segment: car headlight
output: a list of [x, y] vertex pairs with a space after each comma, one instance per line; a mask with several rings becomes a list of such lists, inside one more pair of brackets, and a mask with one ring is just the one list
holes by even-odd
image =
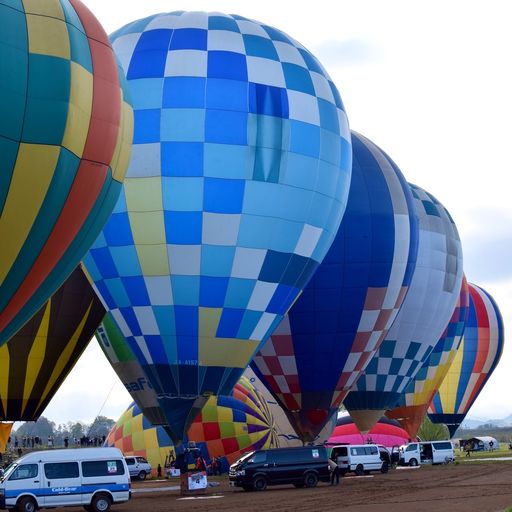
[[245, 476], [245, 470], [241, 470], [236, 472], [236, 476]]

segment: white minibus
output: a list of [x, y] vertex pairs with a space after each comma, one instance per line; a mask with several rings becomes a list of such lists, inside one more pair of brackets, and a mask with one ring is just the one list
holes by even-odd
[[402, 465], [416, 466], [419, 464], [443, 464], [453, 462], [455, 457], [452, 443], [448, 440], [444, 440], [440, 441], [416, 442], [400, 446], [400, 455], [399, 464]]
[[83, 506], [88, 512], [108, 512], [112, 504], [126, 502], [131, 496], [129, 471], [122, 453], [118, 448], [78, 448], [38, 451], [29, 453], [19, 458], [8, 467], [0, 479], [0, 509], [16, 508], [19, 512], [33, 512], [40, 508], [52, 508], [66, 506]]

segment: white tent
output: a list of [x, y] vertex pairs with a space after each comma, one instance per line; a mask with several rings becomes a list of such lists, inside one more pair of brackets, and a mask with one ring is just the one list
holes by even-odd
[[481, 450], [485, 451], [498, 450], [500, 445], [498, 441], [494, 438], [490, 436], [477, 436], [479, 437], [474, 437], [470, 439], [464, 440], [460, 440], [463, 446], [468, 442], [473, 444], [475, 451], [481, 451]]

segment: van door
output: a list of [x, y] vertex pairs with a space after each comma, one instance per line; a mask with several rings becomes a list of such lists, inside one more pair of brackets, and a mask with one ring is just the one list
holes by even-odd
[[[42, 481], [40, 464], [36, 463], [28, 463], [26, 464], [21, 464], [14, 470], [5, 483], [6, 496], [11, 496], [14, 494], [16, 497], [23, 492], [25, 494], [29, 493], [37, 497], [38, 505], [43, 506], [45, 501], [42, 490]], [[11, 504], [9, 499], [7, 504]]]
[[370, 470], [380, 470], [382, 466], [382, 462], [380, 458], [378, 447], [374, 445], [371, 445], [364, 448], [367, 456], [364, 458], [368, 461], [365, 464], [365, 469]]
[[72, 462], [49, 462], [43, 463], [43, 484], [46, 496], [45, 503], [47, 507], [51, 506], [78, 505], [82, 505], [81, 479], [80, 476], [78, 462], [74, 461]]

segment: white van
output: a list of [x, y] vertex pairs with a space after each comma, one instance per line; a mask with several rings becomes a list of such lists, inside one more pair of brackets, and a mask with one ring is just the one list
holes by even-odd
[[[378, 445], [372, 444], [366, 444], [362, 445], [340, 445], [332, 447], [331, 458], [337, 461], [340, 473], [344, 474], [350, 471], [354, 471], [356, 475], [361, 476], [367, 474], [371, 471], [380, 471], [385, 474], [389, 469], [389, 463], [384, 458]], [[390, 453], [386, 451], [388, 458]]]
[[21, 457], [11, 464], [0, 479], [0, 509], [10, 509], [16, 507], [19, 512], [33, 512], [39, 508], [43, 508], [82, 505], [88, 512], [108, 512], [112, 504], [126, 502], [131, 498], [130, 480], [127, 466], [121, 451], [116, 448], [78, 448], [74, 449], [51, 450], [31, 452]]
[[420, 442], [406, 444], [400, 447], [400, 455], [399, 464], [402, 465], [416, 466], [419, 464], [443, 464], [453, 462], [455, 457], [453, 445], [449, 440], [440, 441]]
[[135, 477], [141, 480], [146, 480], [147, 475], [151, 475], [152, 468], [150, 464], [147, 459], [141, 456], [125, 456], [125, 460], [129, 471], [130, 477]]

